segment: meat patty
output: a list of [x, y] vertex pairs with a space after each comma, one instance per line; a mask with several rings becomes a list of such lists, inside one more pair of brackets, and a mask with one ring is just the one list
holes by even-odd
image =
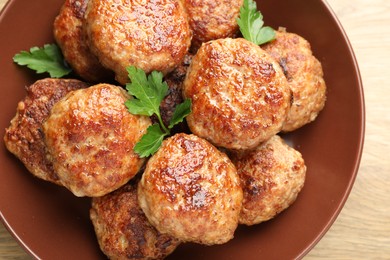
[[104, 195], [120, 187], [136, 175], [144, 162], [132, 149], [146, 131], [147, 127], [151, 125], [150, 119], [145, 116], [137, 116], [129, 113], [124, 103], [129, 97], [125, 91], [120, 87], [107, 84], [99, 84], [85, 89], [77, 90], [70, 93], [54, 105], [49, 116], [43, 125], [46, 145], [55, 169], [62, 184], [77, 196], [88, 196], [92, 197]]
[[102, 197], [93, 198], [90, 215], [100, 247], [109, 259], [162, 259], [174, 251], [176, 247], [180, 244], [179, 240], [164, 234], [159, 233], [148, 221], [138, 204], [137, 193], [137, 187], [133, 181], [119, 189]]
[[102, 66], [95, 55], [92, 54], [88, 46], [84, 32], [83, 27], [84, 16], [88, 0], [66, 0], [63, 5], [58, 15], [55, 19], [53, 28], [54, 30], [54, 36], [57, 43], [61, 49], [65, 59], [73, 69], [80, 77], [89, 82], [107, 82], [113, 79], [113, 73]]
[[190, 27], [193, 33], [192, 46], [193, 51], [197, 50], [200, 46], [203, 43], [221, 38], [233, 37], [238, 31], [238, 25], [236, 20], [239, 16], [240, 8], [243, 3], [243, 0], [221, 0], [217, 1], [213, 0], [182, 0], [189, 16], [189, 21]]
[[244, 196], [243, 204], [239, 220], [240, 224], [253, 225], [269, 220], [290, 206], [296, 199], [304, 185], [306, 173], [306, 167], [301, 154], [297, 151], [286, 144], [281, 137], [276, 135], [262, 144], [253, 151], [236, 153], [231, 158], [236, 167], [241, 180]]
[[208, 140], [215, 145], [229, 149], [250, 149], [254, 148], [280, 131], [285, 120], [290, 106], [291, 93], [286, 79], [281, 68], [272, 57], [256, 45], [242, 38], [231, 39], [227, 38], [213, 41], [203, 44], [193, 59], [184, 82], [184, 96], [192, 99], [192, 112], [187, 118], [187, 123], [193, 133]]
[[21, 160], [28, 170], [35, 176], [44, 180], [52, 182], [61, 185], [59, 181], [58, 177], [53, 168], [51, 161], [47, 159], [46, 149], [42, 129], [42, 124], [48, 116], [53, 105], [70, 91], [88, 87], [86, 83], [77, 80], [67, 79], [46, 79], [38, 80], [38, 81], [26, 88], [27, 94], [25, 98], [18, 103], [16, 115], [11, 121], [10, 125], [5, 131], [4, 141], [8, 150]]
[[322, 66], [318, 59], [313, 55], [310, 44], [306, 39], [296, 34], [286, 32], [281, 30], [276, 33], [276, 39], [261, 47], [279, 62], [286, 76], [293, 94], [293, 102], [285, 124], [282, 130], [286, 132], [295, 130], [310, 122], [314, 121], [319, 113], [324, 107], [326, 99], [326, 85], [323, 76]]
[[181, 133], [165, 140], [159, 150], [149, 159], [138, 187], [138, 197], [140, 206], [153, 226], [162, 233], [168, 234], [185, 242], [194, 242], [208, 245], [225, 243], [231, 239], [237, 226], [243, 196], [238, 175], [234, 166], [227, 156], [218, 150], [207, 141], [194, 135], [189, 135]]
[[189, 48], [191, 39], [191, 34], [186, 13], [180, 1], [171, 0], [139, 1], [132, 0], [126, 1], [108, 0], [104, 1], [96, 0], [90, 0], [87, 9], [85, 27], [91, 49], [98, 57], [104, 66], [113, 70], [116, 74], [116, 80], [122, 84], [128, 83], [128, 74], [125, 68], [132, 65], [142, 69], [147, 73], [155, 70], [160, 71], [166, 74], [171, 71], [180, 64]]

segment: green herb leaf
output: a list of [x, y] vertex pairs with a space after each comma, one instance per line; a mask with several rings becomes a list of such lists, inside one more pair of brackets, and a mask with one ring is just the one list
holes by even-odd
[[69, 74], [72, 70], [65, 62], [60, 49], [56, 44], [45, 44], [43, 48], [36, 47], [32, 47], [29, 52], [27, 51], [22, 51], [13, 57], [14, 62], [19, 65], [26, 66], [31, 69], [36, 71], [37, 73], [41, 73], [48, 72], [52, 78], [60, 78], [64, 76]]
[[258, 46], [259, 45], [266, 43], [275, 39], [275, 32], [273, 28], [266, 26], [267, 27], [263, 27], [260, 29], [260, 33], [258, 35], [257, 41], [259, 42]]
[[126, 84], [126, 88], [129, 94], [133, 95], [135, 98], [127, 101], [126, 105], [130, 112], [133, 114], [150, 116], [154, 114], [159, 115], [159, 107], [161, 102], [168, 93], [168, 87], [166, 83], [162, 81], [163, 77], [162, 73], [154, 71], [147, 77], [144, 71], [133, 66], [127, 68], [128, 73], [131, 83]]
[[139, 142], [135, 145], [134, 150], [140, 157], [147, 157], [155, 153], [161, 145], [164, 137], [170, 134], [170, 129], [175, 125], [182, 121], [191, 111], [191, 100], [187, 99], [176, 107], [168, 128], [163, 123], [160, 111], [160, 105], [162, 101], [168, 93], [168, 87], [167, 83], [163, 81], [163, 75], [161, 72], [153, 71], [148, 77], [142, 69], [132, 66], [127, 68], [128, 73], [131, 83], [126, 84], [126, 88], [129, 94], [134, 97], [126, 101], [125, 104], [130, 113], [137, 115], [151, 116], [156, 115], [160, 124], [155, 124], [149, 127], [146, 134], [142, 136]]
[[143, 135], [139, 142], [135, 145], [134, 150], [141, 158], [147, 157], [153, 154], [158, 150], [161, 145], [164, 138], [167, 134], [162, 132], [161, 128], [158, 124], [154, 124], [150, 126], [149, 126], [147, 130], [147, 133]]
[[185, 117], [191, 113], [191, 99], [188, 99], [188, 97], [185, 101], [177, 106], [171, 119], [168, 128], [171, 129], [177, 124], [183, 121]]
[[270, 27], [263, 27], [264, 23], [262, 14], [257, 9], [257, 4], [252, 0], [244, 0], [243, 6], [240, 9], [240, 16], [237, 20], [240, 30], [244, 38], [258, 45], [260, 45], [275, 39], [275, 34], [274, 30]]

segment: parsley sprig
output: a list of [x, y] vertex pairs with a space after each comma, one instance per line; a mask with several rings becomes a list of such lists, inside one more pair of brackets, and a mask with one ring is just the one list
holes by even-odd
[[143, 135], [139, 142], [135, 145], [134, 150], [140, 157], [147, 157], [155, 153], [161, 145], [164, 138], [170, 134], [170, 130], [177, 124], [183, 121], [183, 120], [191, 111], [191, 100], [187, 99], [182, 103], [177, 106], [175, 110], [168, 126], [165, 126], [162, 119], [160, 111], [160, 104], [168, 93], [168, 85], [163, 79], [163, 75], [161, 72], [153, 71], [147, 76], [143, 70], [130, 65], [127, 70], [131, 82], [125, 85], [129, 94], [134, 97], [124, 102], [130, 113], [137, 115], [151, 116], [155, 114], [159, 122], [148, 127], [146, 134]]
[[34, 47], [30, 48], [30, 51], [22, 51], [13, 57], [14, 62], [22, 66], [26, 66], [31, 69], [36, 71], [38, 73], [43, 73], [48, 72], [52, 78], [60, 78], [70, 73], [73, 70], [65, 63], [63, 56], [59, 47], [55, 44], [46, 44], [42, 47]]
[[272, 28], [267, 26], [263, 27], [264, 24], [263, 19], [261, 12], [257, 10], [257, 4], [252, 0], [244, 0], [243, 6], [240, 9], [240, 15], [238, 19], [237, 17], [237, 22], [239, 26], [241, 32], [244, 38], [258, 45], [260, 45], [275, 39], [275, 32]]

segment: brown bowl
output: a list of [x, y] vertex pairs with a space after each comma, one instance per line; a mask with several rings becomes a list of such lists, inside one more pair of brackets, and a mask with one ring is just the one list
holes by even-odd
[[[266, 0], [259, 2], [258, 7], [262, 11], [266, 24], [276, 28], [280, 26], [287, 27], [288, 31], [298, 33], [310, 41], [315, 55], [322, 62], [328, 89], [328, 98], [326, 106], [316, 121], [284, 137], [292, 145], [303, 154], [308, 168], [306, 185], [295, 203], [288, 209], [271, 221], [251, 227], [239, 227], [233, 240], [224, 245], [207, 247], [193, 244], [182, 245], [168, 259], [260, 259], [289, 259], [302, 257], [319, 241], [337, 217], [349, 194], [357, 173], [362, 151], [364, 135], [364, 103], [362, 86], [357, 64], [347, 37], [335, 16], [327, 4], [319, 0], [308, 1], [304, 0]], [[0, 150], [0, 200], [1, 218], [4, 224], [26, 251], [34, 257], [46, 259], [95, 259], [104, 258], [98, 246], [88, 214], [90, 200], [86, 198], [76, 198], [67, 190], [34, 178], [16, 158], [8, 152], [2, 142]], [[0, 15], [0, 55], [1, 109], [0, 118], [1, 138], [15, 113], [17, 104], [25, 95], [25, 86], [46, 75], [37, 75], [26, 68], [15, 65], [12, 60], [14, 54], [32, 47], [54, 42], [52, 35], [52, 23], [63, 1], [59, 0], [38, 0], [34, 1], [10, 0]]]

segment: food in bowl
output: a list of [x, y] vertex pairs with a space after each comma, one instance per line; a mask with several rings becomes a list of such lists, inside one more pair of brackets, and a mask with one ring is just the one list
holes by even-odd
[[[279, 66], [281, 66], [276, 63], [278, 62], [274, 62], [271, 64], [275, 64], [271, 66], [276, 66], [274, 67], [279, 69], [277, 70], [281, 70], [283, 73], [283, 69], [278, 67]], [[219, 149], [224, 152], [226, 151], [227, 153], [226, 149], [232, 149], [230, 148], [222, 148], [220, 147]], [[249, 148], [243, 148], [240, 150], [244, 150], [249, 149]], [[253, 149], [258, 146], [254, 146], [250, 148], [252, 149]], [[275, 134], [277, 133], [275, 133], [272, 135], [270, 135], [270, 139], [271, 137], [272, 136]], [[259, 146], [261, 142], [259, 142], [258, 144]], [[139, 173], [142, 174], [142, 171]], [[266, 141], [268, 140], [264, 140], [262, 141]], [[258, 47], [259, 49], [261, 48], [259, 47]]]

